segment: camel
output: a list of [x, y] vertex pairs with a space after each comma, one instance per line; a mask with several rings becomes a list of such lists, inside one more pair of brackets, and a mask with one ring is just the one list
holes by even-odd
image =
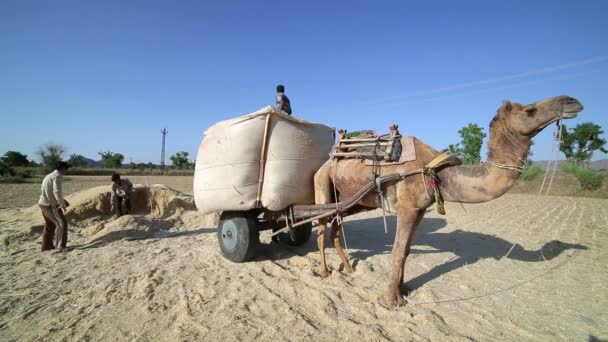
[[[438, 188], [445, 201], [468, 203], [481, 203], [500, 197], [512, 187], [523, 169], [531, 143], [531, 139], [550, 124], [559, 120], [574, 118], [583, 108], [582, 104], [576, 99], [569, 96], [557, 96], [526, 105], [510, 102], [505, 100], [490, 124], [490, 138], [488, 144], [488, 157], [485, 163], [475, 166], [450, 166], [437, 170]], [[409, 253], [414, 234], [426, 211], [435, 201], [431, 185], [417, 174], [400, 180], [384, 183], [381, 190], [385, 194], [388, 207], [396, 211], [397, 221], [395, 238], [392, 250], [392, 271], [386, 299], [387, 305], [399, 305], [405, 302], [400, 291], [403, 284], [405, 262]], [[338, 196], [336, 201], [350, 198], [361, 188], [370, 182], [371, 168], [359, 159], [330, 159], [317, 171], [314, 178], [315, 200], [316, 204], [330, 204], [334, 199], [334, 185]], [[441, 153], [415, 138], [416, 160], [398, 165], [381, 166], [379, 171], [380, 176], [397, 173], [404, 173], [423, 168]], [[343, 250], [340, 239], [343, 226], [332, 219], [331, 238], [346, 272], [351, 273], [353, 270]], [[325, 258], [325, 233], [329, 219], [319, 219], [317, 243], [320, 251], [322, 268], [321, 276], [326, 277], [330, 274]], [[372, 192], [361, 199], [357, 204], [359, 210], [368, 210], [382, 207], [377, 193]]]

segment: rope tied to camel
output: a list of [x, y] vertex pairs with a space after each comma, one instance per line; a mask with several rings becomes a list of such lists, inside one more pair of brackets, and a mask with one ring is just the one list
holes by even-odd
[[542, 194], [547, 176], [551, 167], [551, 163], [553, 163], [553, 170], [551, 178], [545, 194], [548, 195], [554, 178], [557, 166], [557, 160], [560, 148], [563, 141], [562, 135], [563, 131], [562, 124], [563, 126], [563, 101], [560, 104], [560, 116], [557, 122], [557, 130], [555, 134], [555, 140], [553, 144], [549, 162], [543, 178], [543, 181], [539, 190], [539, 194]]
[[332, 185], [334, 194], [334, 201], [336, 205], [336, 214], [332, 219], [329, 224], [333, 230], [333, 224], [335, 223], [339, 225], [342, 232], [342, 236], [344, 241], [345, 249], [346, 254], [350, 257], [347, 243], [345, 230], [343, 224], [343, 219], [340, 213], [339, 208], [338, 202], [339, 204], [337, 191], [335, 183], [336, 177], [337, 159], [333, 158], [331, 164], [331, 168], [333, 175]]
[[378, 199], [381, 205], [383, 215], [383, 219], [384, 227], [385, 234], [388, 234], [387, 225], [386, 215], [385, 202], [384, 203], [385, 198], [381, 186], [381, 182], [379, 181], [380, 171], [380, 163], [378, 159], [378, 155], [377, 153], [380, 146], [379, 140], [375, 144], [373, 151], [372, 176], [372, 180], [375, 186], [375, 189], [378, 195]]
[[524, 166], [520, 166], [514, 165], [504, 164], [491, 161], [489, 161], [489, 160], [485, 163], [499, 168], [516, 171], [520, 173], [522, 173], [524, 169]]

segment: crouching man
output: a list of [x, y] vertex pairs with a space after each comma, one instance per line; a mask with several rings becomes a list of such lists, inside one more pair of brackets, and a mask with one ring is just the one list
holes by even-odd
[[45, 223], [42, 234], [42, 251], [55, 249], [62, 250], [66, 248], [68, 235], [67, 222], [64, 215], [64, 210], [70, 205], [63, 197], [62, 187], [63, 181], [63, 176], [67, 171], [69, 164], [65, 162], [58, 162], [53, 172], [45, 176], [42, 182], [41, 189], [41, 195], [38, 203], [42, 213]]
[[[133, 185], [130, 180], [126, 179], [121, 179], [120, 174], [112, 174], [112, 190], [111, 197], [112, 211], [118, 218], [124, 214], [129, 214], [131, 210], [131, 195], [133, 191]], [[123, 212], [123, 203], [124, 202], [125, 209]]]

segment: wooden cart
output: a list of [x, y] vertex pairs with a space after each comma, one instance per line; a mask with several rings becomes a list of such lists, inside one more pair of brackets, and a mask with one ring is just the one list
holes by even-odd
[[[358, 202], [372, 191], [379, 191], [383, 183], [404, 179], [409, 176], [423, 173], [436, 180], [435, 169], [447, 165], [452, 165], [460, 163], [458, 159], [451, 158], [451, 154], [443, 153], [423, 168], [406, 173], [396, 173], [378, 177], [370, 182], [349, 199], [338, 203], [310, 205], [293, 205], [282, 211], [271, 211], [260, 207], [246, 211], [224, 211], [221, 215], [218, 228], [218, 239], [222, 253], [228, 259], [234, 262], [242, 262], [254, 257], [259, 244], [259, 232], [272, 229], [272, 238], [293, 246], [301, 245], [309, 240], [312, 230], [313, 221], [338, 215], [345, 217]], [[332, 156], [347, 157], [350, 146], [361, 145], [368, 146], [371, 142], [378, 143], [383, 137], [378, 137], [374, 139], [351, 139], [347, 142], [341, 138], [332, 150]], [[396, 125], [393, 126], [395, 133], [387, 138], [393, 140], [397, 137]], [[436, 194], [441, 202], [440, 194]], [[392, 153], [389, 148], [388, 153]]]
[[272, 229], [272, 236], [281, 242], [294, 246], [302, 245], [307, 242], [311, 235], [313, 225], [313, 221], [337, 215], [344, 217], [349, 214], [349, 209], [353, 208], [364, 196], [377, 189], [377, 186], [390, 181], [401, 180], [412, 175], [426, 172], [430, 169], [425, 168], [402, 174], [392, 174], [379, 177], [375, 182], [371, 181], [350, 199], [338, 203], [311, 205], [293, 205], [282, 211], [270, 211], [263, 208], [258, 208], [247, 211], [225, 211], [221, 214], [218, 226], [218, 239], [222, 253], [226, 258], [234, 262], [244, 262], [254, 257], [259, 245], [259, 232]]

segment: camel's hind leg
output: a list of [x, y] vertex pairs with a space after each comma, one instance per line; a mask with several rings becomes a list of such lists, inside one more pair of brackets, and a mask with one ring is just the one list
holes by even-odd
[[334, 246], [336, 249], [343, 263], [344, 269], [347, 273], [352, 273], [353, 270], [344, 252], [342, 247], [340, 238], [340, 234], [343, 229], [343, 225], [335, 223], [332, 225], [331, 234]]
[[327, 224], [327, 219], [320, 219], [319, 224], [317, 230], [318, 234], [317, 239], [317, 244], [320, 252], [322, 265], [321, 276], [324, 278], [330, 275], [330, 273], [327, 266], [326, 261], [324, 250], [325, 246], [325, 232]]
[[[326, 204], [331, 203], [332, 199], [331, 192], [331, 187], [332, 185], [330, 175], [330, 162], [326, 162], [316, 173], [314, 179], [315, 203], [318, 204]], [[321, 261], [322, 265], [321, 276], [326, 278], [330, 273], [327, 266], [324, 250], [325, 248], [325, 232], [328, 220], [326, 219], [319, 219], [318, 223], [317, 234], [318, 232], [317, 241], [318, 246], [321, 256]]]

